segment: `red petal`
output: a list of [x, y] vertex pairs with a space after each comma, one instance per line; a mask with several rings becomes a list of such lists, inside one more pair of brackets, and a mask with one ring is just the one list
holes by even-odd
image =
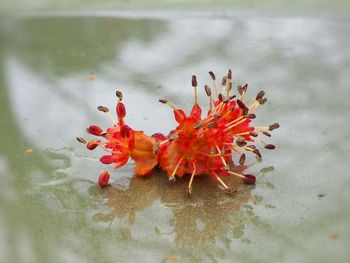
[[181, 123], [186, 119], [186, 115], [184, 111], [180, 109], [177, 109], [175, 110], [174, 111], [175, 120], [179, 123]]
[[95, 125], [92, 125], [88, 127], [87, 131], [91, 134], [98, 136], [100, 136], [101, 135], [103, 131], [99, 126]]
[[107, 185], [110, 178], [110, 174], [106, 171], [103, 171], [100, 175], [98, 179], [98, 184], [99, 184], [101, 188], [106, 186]]
[[101, 163], [106, 164], [110, 164], [114, 162], [112, 161], [114, 161], [112, 156], [110, 155], [104, 155], [106, 156], [102, 156], [100, 159]]
[[192, 108], [191, 113], [190, 115], [192, 115], [190, 116], [196, 119], [201, 119], [202, 110], [198, 104], [196, 103], [195, 103]]
[[120, 134], [122, 138], [129, 138], [132, 132], [131, 128], [128, 126], [126, 125], [122, 125], [124, 126], [121, 126], [120, 130]]

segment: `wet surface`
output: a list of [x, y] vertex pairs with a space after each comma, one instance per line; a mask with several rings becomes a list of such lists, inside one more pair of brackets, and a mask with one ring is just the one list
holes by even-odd
[[[263, 261], [270, 262], [345, 262], [349, 255], [350, 234], [349, 219], [350, 183], [348, 159], [350, 144], [346, 137], [349, 133], [349, 87], [350, 49], [348, 43], [350, 32], [347, 20], [335, 18], [258, 15], [244, 16], [232, 14], [224, 17], [212, 15], [184, 15], [153, 17], [42, 16], [14, 17], [0, 25], [0, 177], [0, 260], [6, 262], [124, 262], [141, 258], [146, 262], [202, 261], [249, 262]], [[256, 124], [261, 125], [278, 121], [282, 126], [269, 141], [277, 145], [277, 151], [264, 151], [261, 163], [252, 156], [247, 157], [248, 167], [237, 167], [259, 176], [256, 187], [240, 185], [233, 177], [228, 179], [238, 192], [227, 196], [208, 176], [195, 180], [192, 198], [185, 193], [188, 177], [171, 184], [162, 172], [156, 171], [147, 178], [133, 177], [131, 163], [114, 173], [110, 186], [101, 190], [96, 183], [98, 175], [104, 167], [98, 160], [99, 153], [86, 151], [75, 139], [92, 123], [107, 127], [110, 120], [94, 109], [99, 105], [115, 106], [114, 90], [123, 90], [128, 113], [127, 120], [130, 126], [150, 134], [158, 131], [166, 133], [175, 127], [171, 112], [158, 102], [158, 98], [167, 98], [188, 110], [193, 99], [190, 77], [196, 73], [200, 86], [211, 82], [207, 72], [212, 69], [219, 75], [224, 75], [229, 67], [233, 69], [235, 85], [248, 82], [250, 96], [264, 88], [269, 101], [258, 112]], [[206, 97], [202, 91], [200, 103], [207, 106]]]

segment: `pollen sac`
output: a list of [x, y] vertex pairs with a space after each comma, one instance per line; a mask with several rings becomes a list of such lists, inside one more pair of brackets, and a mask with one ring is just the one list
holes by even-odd
[[214, 80], [215, 82], [216, 77], [214, 73], [211, 71], [210, 70], [209, 74], [213, 81]]
[[116, 108], [116, 110], [118, 118], [124, 118], [126, 115], [126, 110], [124, 104], [122, 102], [118, 102]]
[[99, 126], [95, 125], [92, 125], [87, 128], [87, 132], [93, 135], [100, 136], [101, 136], [101, 135], [103, 131]]
[[98, 183], [102, 189], [104, 187], [107, 185], [110, 178], [110, 174], [106, 171], [103, 171], [100, 175], [98, 179]]
[[100, 145], [101, 141], [99, 140], [92, 140], [88, 142], [87, 145], [87, 149], [92, 150], [93, 150]]
[[102, 156], [100, 159], [100, 162], [104, 164], [110, 164], [114, 162], [112, 161], [114, 161], [112, 156], [110, 155], [104, 155], [106, 156]]
[[281, 126], [277, 123], [273, 123], [275, 124], [271, 124], [269, 127], [270, 132], [271, 131], [280, 127]]
[[97, 109], [102, 112], [106, 112], [105, 113], [109, 112], [109, 109], [107, 107], [103, 106], [98, 106]]
[[160, 133], [156, 133], [151, 136], [152, 137], [155, 139], [157, 140], [155, 141], [162, 141], [166, 139], [166, 136], [164, 134]]

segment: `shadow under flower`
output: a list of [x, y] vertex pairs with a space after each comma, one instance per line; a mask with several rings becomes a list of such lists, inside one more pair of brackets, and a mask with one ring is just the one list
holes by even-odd
[[[199, 176], [193, 185], [193, 193], [190, 197], [187, 192], [188, 178], [179, 179], [175, 183], [170, 181], [160, 170], [145, 178], [134, 176], [131, 180], [128, 190], [119, 189], [112, 186], [101, 189], [97, 186], [90, 187], [88, 191], [93, 198], [101, 198], [105, 200], [109, 212], [96, 212], [91, 219], [96, 223], [106, 223], [111, 227], [116, 220], [127, 220], [127, 226], [119, 227], [118, 232], [124, 240], [133, 240], [132, 233], [133, 225], [138, 214], [140, 215], [159, 201], [161, 206], [171, 211], [172, 217], [166, 227], [153, 227], [156, 235], [174, 236], [175, 249], [186, 248], [195, 248], [196, 257], [202, 255], [197, 251], [204, 251], [206, 256], [215, 258], [220, 255], [224, 256], [234, 239], [239, 239], [243, 242], [250, 243], [249, 239], [244, 239], [244, 228], [247, 223], [256, 223], [258, 218], [253, 211], [253, 207], [247, 203], [254, 198], [251, 192], [254, 186], [243, 185], [240, 179], [230, 176], [222, 179], [236, 191], [228, 194], [218, 188], [218, 184], [214, 178], [207, 176]], [[235, 170], [240, 173], [248, 167], [236, 165]]]

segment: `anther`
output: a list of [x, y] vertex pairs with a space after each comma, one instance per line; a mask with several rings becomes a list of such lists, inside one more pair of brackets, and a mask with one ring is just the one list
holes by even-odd
[[267, 144], [266, 143], [265, 148], [271, 150], [275, 149], [275, 145], [271, 144]]
[[228, 71], [227, 78], [231, 80], [232, 78], [232, 72], [230, 68]]
[[107, 107], [103, 106], [98, 106], [97, 109], [102, 112], [106, 112], [105, 113], [109, 112], [109, 109]]
[[194, 125], [195, 130], [196, 129], [200, 128], [203, 124], [203, 121], [200, 121], [198, 122]]
[[121, 91], [116, 91], [116, 96], [118, 97], [119, 101], [122, 101], [123, 97], [123, 95]]
[[266, 132], [263, 132], [264, 135], [268, 137], [271, 137], [271, 134], [265, 131]]
[[211, 90], [209, 86], [207, 85], [205, 85], [204, 89], [205, 87], [205, 91], [208, 97], [212, 96], [211, 95]]
[[258, 149], [254, 149], [253, 152], [255, 154], [260, 158], [262, 158], [262, 156], [259, 150]]
[[86, 144], [86, 140], [85, 139], [81, 137], [78, 137], [76, 138], [79, 143]]
[[256, 117], [257, 116], [253, 113], [251, 113], [244, 116], [244, 117], [248, 119], [255, 119]]
[[258, 133], [254, 132], [250, 132], [250, 135], [253, 137], [258, 137]]
[[271, 124], [269, 127], [270, 132], [271, 131], [280, 127], [281, 126], [277, 123], [273, 123], [275, 124]]
[[244, 148], [250, 148], [248, 149], [255, 150], [256, 148], [256, 146], [254, 145], [248, 145]]
[[243, 95], [243, 91], [244, 93], [243, 88], [241, 85], [238, 85], [237, 88], [238, 93], [241, 95]]
[[243, 153], [240, 157], [239, 161], [240, 165], [244, 165], [246, 157], [247, 156]]
[[266, 103], [267, 99], [268, 98], [264, 98], [257, 101], [262, 105]]
[[198, 86], [197, 79], [195, 75], [192, 75], [192, 85], [193, 87], [197, 87]]
[[247, 144], [246, 140], [242, 137], [240, 137], [236, 139], [236, 142], [237, 146], [242, 147], [247, 145]]
[[214, 80], [216, 79], [215, 74], [211, 71], [210, 70], [209, 74], [213, 81]]
[[222, 94], [220, 93], [219, 92], [218, 97], [219, 101], [222, 102], [224, 98]]
[[256, 99], [257, 101], [261, 100], [261, 98], [262, 100], [265, 95], [265, 92], [263, 91], [261, 91], [257, 94]]
[[222, 86], [225, 86], [227, 82], [227, 76], [224, 76], [222, 80]]
[[159, 99], [159, 103], [160, 102], [164, 104], [167, 104], [168, 102], [168, 100], [164, 99]]
[[207, 126], [207, 128], [213, 128], [217, 126], [217, 123], [215, 122], [210, 122]]

